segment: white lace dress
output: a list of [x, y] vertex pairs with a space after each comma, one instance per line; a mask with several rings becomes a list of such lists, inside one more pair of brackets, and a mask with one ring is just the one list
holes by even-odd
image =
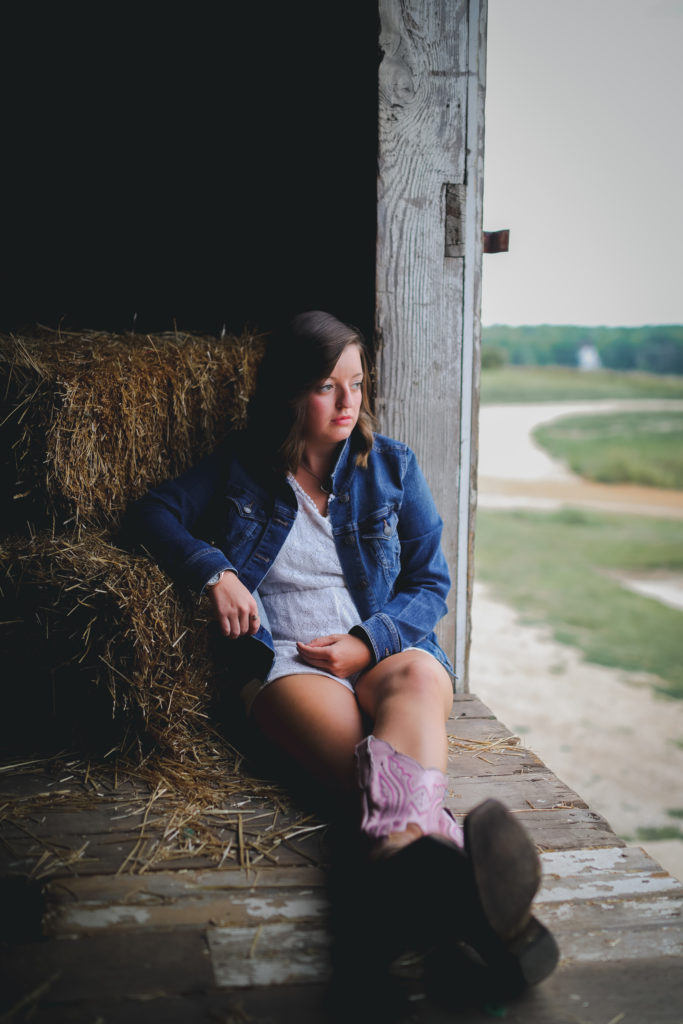
[[312, 674], [329, 676], [352, 690], [357, 674], [347, 679], [342, 679], [304, 662], [297, 651], [296, 642], [308, 642], [317, 637], [335, 633], [345, 633], [361, 619], [345, 581], [337, 553], [329, 518], [322, 515], [312, 500], [290, 474], [287, 478], [297, 497], [298, 513], [292, 528], [268, 573], [259, 587], [259, 594], [267, 614], [275, 651], [275, 658], [266, 683], [289, 674]]

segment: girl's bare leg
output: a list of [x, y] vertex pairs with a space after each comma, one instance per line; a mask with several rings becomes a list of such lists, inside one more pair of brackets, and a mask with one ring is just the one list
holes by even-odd
[[373, 735], [358, 752], [363, 795], [363, 830], [380, 840], [378, 848], [388, 852], [408, 844], [428, 831], [437, 831], [461, 845], [462, 835], [458, 825], [442, 809], [430, 814], [418, 813], [413, 801], [419, 790], [428, 807], [442, 798], [448, 754], [445, 724], [452, 706], [453, 690], [448, 672], [431, 656], [423, 651], [407, 651], [387, 658], [363, 674], [357, 684], [356, 691], [360, 707], [374, 720]]
[[261, 732], [322, 782], [348, 793], [354, 789], [354, 749], [364, 736], [360, 707], [373, 720], [373, 734], [425, 766], [445, 770], [447, 758], [445, 723], [452, 707], [453, 691], [448, 673], [431, 655], [421, 651], [408, 651], [388, 657], [363, 674], [358, 683], [355, 697], [347, 688], [324, 676], [292, 675], [275, 680], [260, 693], [254, 704], [253, 717]]
[[355, 773], [354, 750], [363, 737], [362, 717], [355, 695], [344, 686], [327, 677], [308, 674], [281, 677], [264, 688], [255, 701], [252, 714], [256, 724], [265, 737], [310, 773], [320, 783], [346, 797], [355, 791]]
[[[360, 794], [357, 783], [355, 750], [364, 738], [362, 710], [373, 720], [373, 736], [423, 767], [445, 772], [447, 760], [446, 720], [452, 706], [453, 693], [449, 675], [431, 655], [421, 651], [407, 651], [387, 658], [360, 676], [355, 695], [345, 687], [325, 676], [291, 675], [274, 681], [259, 694], [253, 706], [253, 719], [264, 736], [310, 774], [313, 780], [341, 798], [348, 810], [359, 806]], [[391, 845], [403, 845], [423, 834], [422, 828], [410, 821], [405, 832], [391, 832]], [[449, 824], [437, 830], [448, 832]]]
[[453, 689], [449, 675], [434, 657], [423, 651], [411, 650], [388, 657], [364, 673], [357, 682], [356, 693], [360, 707], [374, 720], [373, 734], [392, 745], [396, 750], [408, 755], [425, 767], [446, 770], [448, 753], [445, 723], [452, 709]]

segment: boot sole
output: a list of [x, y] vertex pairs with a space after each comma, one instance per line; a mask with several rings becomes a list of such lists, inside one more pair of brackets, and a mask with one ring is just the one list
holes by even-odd
[[[421, 837], [373, 866], [383, 895], [384, 912], [394, 920], [390, 931], [398, 946], [424, 949], [450, 942], [456, 937], [470, 945], [507, 988], [517, 989], [537, 984], [553, 971], [559, 961], [559, 949], [550, 931], [531, 914], [531, 904], [541, 881], [540, 861], [534, 846], [522, 826], [500, 802], [489, 799], [469, 813], [465, 822], [465, 852], [447, 839], [434, 835]], [[453, 913], [443, 912], [444, 903]], [[453, 892], [461, 902], [452, 901]]]
[[501, 967], [503, 975], [508, 977], [512, 987], [519, 989], [536, 985], [551, 974], [559, 962], [559, 949], [551, 932], [540, 922], [532, 916], [521, 933], [506, 944], [505, 953]]
[[511, 939], [520, 932], [529, 916], [531, 905], [541, 882], [541, 865], [536, 849], [525, 830], [503, 804], [496, 800], [489, 799], [476, 807], [466, 817], [464, 826], [465, 848], [471, 864], [476, 889], [485, 918], [496, 935], [503, 940]]
[[541, 865], [535, 846], [520, 823], [501, 802], [490, 799], [477, 806], [466, 817], [464, 826], [465, 846], [471, 866], [481, 917], [473, 932], [473, 946], [513, 989], [536, 985], [554, 970], [559, 960], [559, 950], [551, 932], [531, 914], [531, 906], [541, 882]]

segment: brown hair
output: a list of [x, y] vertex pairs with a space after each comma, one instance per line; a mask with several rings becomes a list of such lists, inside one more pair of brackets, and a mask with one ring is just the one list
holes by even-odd
[[251, 442], [278, 470], [296, 472], [304, 451], [303, 428], [307, 399], [315, 387], [330, 375], [344, 349], [351, 343], [358, 347], [364, 372], [361, 407], [357, 424], [354, 429], [357, 465], [365, 468], [373, 442], [374, 419], [369, 405], [369, 362], [364, 338], [359, 330], [322, 311], [310, 311], [298, 315], [269, 339], [258, 373], [256, 388], [248, 409], [248, 433]]

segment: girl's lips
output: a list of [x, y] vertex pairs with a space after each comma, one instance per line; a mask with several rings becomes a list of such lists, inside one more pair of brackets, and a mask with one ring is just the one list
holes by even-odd
[[348, 416], [336, 417], [332, 422], [336, 425], [342, 426], [352, 422], [354, 417]]

